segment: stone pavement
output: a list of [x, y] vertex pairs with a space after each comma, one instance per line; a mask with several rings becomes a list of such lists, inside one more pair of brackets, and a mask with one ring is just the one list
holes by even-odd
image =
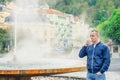
[[[109, 70], [105, 73], [106, 75], [106, 80], [120, 80], [120, 58], [111, 58], [111, 62]], [[87, 71], [82, 71], [78, 72], [75, 72], [62, 74], [58, 74], [57, 76], [64, 76], [75, 77], [82, 78], [86, 78]]]
[[[106, 80], [120, 80], [120, 58], [115, 58], [113, 59], [113, 58], [111, 59], [111, 64], [109, 70], [107, 72], [104, 73], [106, 74]], [[64, 74], [57, 74], [52, 76], [64, 76], [64, 77], [86, 78], [87, 71], [79, 71], [80, 72], [64, 73]], [[66, 80], [66, 79], [63, 79], [62, 78], [60, 79], [59, 77], [57, 79], [53, 78], [53, 79], [49, 79], [49, 80]], [[46, 79], [43, 77], [43, 80], [47, 80], [48, 78]], [[72, 79], [67, 79], [67, 80], [72, 80]], [[37, 80], [41, 80], [41, 79], [37, 79]], [[73, 80], [74, 80], [74, 79]], [[77, 80], [77, 79], [76, 79]]]
[[[68, 73], [55, 75], [53, 76], [66, 76], [80, 78], [86, 78], [86, 73], [88, 72], [84, 71], [81, 71], [83, 72], [78, 72]], [[106, 75], [106, 80], [120, 80], [120, 72], [113, 72], [109, 71], [105, 73]]]

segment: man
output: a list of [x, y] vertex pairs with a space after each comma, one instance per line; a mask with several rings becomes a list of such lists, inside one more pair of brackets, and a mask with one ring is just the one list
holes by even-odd
[[[99, 40], [99, 34], [97, 30], [92, 30], [90, 34], [91, 42], [88, 40], [82, 48], [79, 53], [79, 57], [81, 58], [85, 56], [87, 56], [87, 69], [88, 71], [87, 76], [87, 80], [106, 80], [105, 73], [104, 75], [105, 71], [109, 70], [108, 69], [110, 64], [110, 55], [109, 48], [100, 41]], [[92, 41], [92, 45], [91, 43]]]

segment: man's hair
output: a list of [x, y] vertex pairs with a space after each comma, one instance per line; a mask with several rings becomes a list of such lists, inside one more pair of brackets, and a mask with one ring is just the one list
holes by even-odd
[[92, 31], [91, 29], [91, 32], [95, 32], [98, 37], [99, 35], [99, 34], [98, 30], [93, 29]]

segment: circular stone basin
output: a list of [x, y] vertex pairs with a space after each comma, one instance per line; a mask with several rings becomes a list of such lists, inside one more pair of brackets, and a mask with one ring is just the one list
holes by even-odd
[[84, 70], [86, 69], [85, 67], [85, 63], [82, 62], [78, 60], [61, 59], [41, 59], [40, 61], [32, 63], [26, 64], [18, 64], [4, 63], [0, 63], [0, 75], [30, 75], [45, 74], [50, 74], [63, 73], [72, 72]]

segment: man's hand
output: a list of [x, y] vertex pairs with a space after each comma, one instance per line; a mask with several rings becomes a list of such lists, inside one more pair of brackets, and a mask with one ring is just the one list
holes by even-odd
[[91, 42], [91, 40], [87, 40], [85, 44], [85, 46], [88, 46]]
[[102, 75], [102, 73], [100, 72], [95, 73], [98, 75]]

